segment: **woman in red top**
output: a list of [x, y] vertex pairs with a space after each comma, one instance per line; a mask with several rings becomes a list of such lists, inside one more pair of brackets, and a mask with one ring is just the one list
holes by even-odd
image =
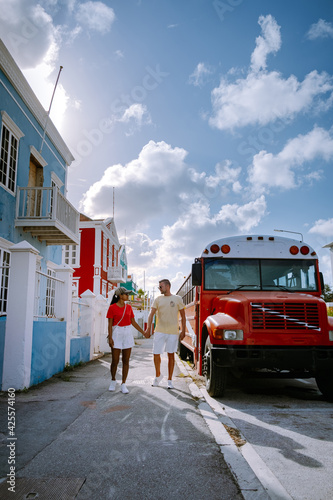
[[110, 369], [111, 375], [111, 383], [109, 387], [109, 391], [114, 391], [116, 387], [116, 374], [120, 356], [122, 350], [122, 379], [121, 392], [125, 394], [129, 392], [125, 384], [129, 369], [129, 361], [132, 347], [134, 346], [134, 341], [132, 331], [132, 325], [145, 336], [145, 331], [136, 323], [131, 305], [125, 303], [128, 298], [129, 292], [123, 286], [116, 290], [107, 313], [108, 323], [108, 342], [111, 348], [112, 356], [112, 360]]

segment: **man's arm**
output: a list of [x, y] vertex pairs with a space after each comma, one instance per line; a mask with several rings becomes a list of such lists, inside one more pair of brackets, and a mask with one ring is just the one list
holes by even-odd
[[152, 336], [151, 335], [151, 329], [153, 318], [155, 314], [157, 309], [153, 307], [152, 306], [148, 319], [147, 327], [145, 332], [148, 337]]
[[182, 328], [181, 326], [180, 340], [183, 340], [185, 336], [186, 326], [186, 321], [185, 310], [184, 308], [180, 310], [181, 322]]

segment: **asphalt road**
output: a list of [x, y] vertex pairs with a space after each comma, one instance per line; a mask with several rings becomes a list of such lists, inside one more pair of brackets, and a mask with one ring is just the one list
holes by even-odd
[[[206, 399], [214, 410], [219, 419], [234, 435], [234, 439], [240, 443], [239, 450], [262, 483], [270, 498], [274, 500], [333, 500], [333, 404], [326, 401], [318, 390], [314, 380], [261, 380], [249, 379], [244, 381], [231, 379], [224, 397], [211, 399], [206, 392]], [[203, 387], [200, 391], [205, 394]]]

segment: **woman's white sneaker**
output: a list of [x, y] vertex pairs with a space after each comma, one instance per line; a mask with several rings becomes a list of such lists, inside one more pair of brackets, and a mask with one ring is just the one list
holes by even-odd
[[116, 380], [111, 380], [111, 382], [108, 390], [111, 391], [115, 391], [116, 385], [117, 384]]
[[129, 393], [129, 391], [126, 386], [124, 382], [121, 386], [121, 391], [124, 395], [125, 394]]
[[174, 389], [174, 388], [173, 384], [171, 380], [168, 380], [167, 384], [167, 388], [170, 389]]

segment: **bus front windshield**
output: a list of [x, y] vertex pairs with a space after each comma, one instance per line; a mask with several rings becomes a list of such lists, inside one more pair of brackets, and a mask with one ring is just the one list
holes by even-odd
[[204, 286], [205, 290], [233, 290], [237, 289], [250, 290], [262, 290], [271, 291], [275, 290], [306, 291], [310, 292], [318, 291], [318, 287], [316, 277], [316, 261], [307, 259], [284, 259], [278, 260], [274, 259], [229, 259], [211, 258], [205, 259], [204, 274]]

